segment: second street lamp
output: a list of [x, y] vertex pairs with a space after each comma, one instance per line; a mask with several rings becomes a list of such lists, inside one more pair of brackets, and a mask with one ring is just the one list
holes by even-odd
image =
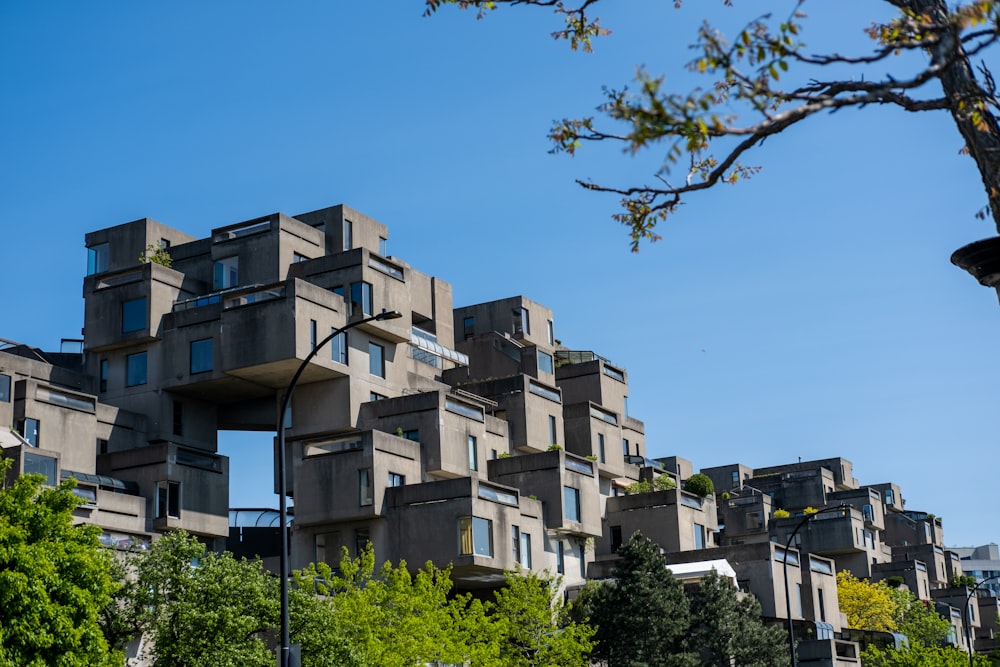
[[278, 657], [278, 667], [298, 667], [298, 660], [294, 665], [291, 660], [289, 599], [289, 532], [288, 528], [285, 435], [285, 419], [295, 387], [301, 375], [309, 363], [324, 346], [334, 338], [352, 328], [369, 322], [389, 320], [401, 318], [402, 314], [397, 311], [384, 311], [378, 314], [351, 322], [341, 328], [335, 329], [326, 337], [316, 344], [297, 369], [285, 391], [277, 419], [277, 449], [276, 453], [279, 497], [279, 509], [281, 536], [281, 551], [279, 557], [280, 583], [280, 611], [281, 615], [280, 642]]

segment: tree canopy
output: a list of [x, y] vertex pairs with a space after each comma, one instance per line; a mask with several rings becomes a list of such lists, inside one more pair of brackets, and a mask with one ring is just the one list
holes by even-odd
[[[98, 623], [99, 613], [110, 601], [117, 584], [111, 577], [110, 554], [100, 547], [97, 526], [73, 525], [72, 511], [80, 502], [72, 492], [75, 482], [70, 480], [55, 488], [44, 488], [42, 475], [25, 475], [0, 488], [0, 667], [41, 667], [51, 665], [62, 667], [97, 667], [122, 665], [124, 658], [120, 653], [110, 650]], [[0, 482], [6, 478], [11, 460], [0, 460]]]
[[[821, 113], [877, 105], [894, 107], [907, 112], [938, 111], [949, 113], [981, 175], [986, 197], [979, 217], [991, 216], [1000, 230], [1000, 127], [995, 116], [999, 106], [992, 74], [982, 65], [978, 77], [971, 59], [980, 56], [1000, 38], [1000, 4], [994, 0], [967, 0], [950, 7], [945, 0], [882, 0], [899, 11], [889, 22], [872, 22], [867, 32], [873, 44], [868, 52], [811, 54], [800, 37], [806, 17], [804, 0], [789, 0], [785, 14], [756, 16], [730, 39], [707, 23], [697, 32], [688, 69], [708, 79], [705, 85], [684, 93], [667, 90], [663, 78], [640, 66], [632, 87], [606, 88], [597, 116], [568, 117], [556, 122], [549, 133], [555, 152], [576, 153], [584, 144], [600, 142], [618, 145], [631, 155], [656, 148], [665, 151], [662, 166], [646, 184], [606, 184], [577, 180], [585, 189], [619, 195], [622, 210], [613, 217], [629, 229], [633, 252], [645, 241], [657, 241], [656, 225], [675, 212], [684, 197], [723, 183], [733, 184], [752, 176], [759, 168], [744, 161], [763, 141]], [[552, 33], [575, 49], [590, 51], [594, 39], [608, 32], [595, 15], [601, 0], [424, 0], [428, 14], [447, 4], [479, 9], [480, 15], [501, 5], [531, 5], [551, 8], [565, 20], [564, 26]]]

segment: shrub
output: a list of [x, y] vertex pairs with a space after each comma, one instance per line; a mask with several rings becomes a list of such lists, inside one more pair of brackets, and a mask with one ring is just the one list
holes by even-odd
[[707, 476], [698, 472], [685, 480], [683, 487], [686, 491], [693, 493], [701, 497], [706, 497], [714, 492], [714, 485], [711, 479]]

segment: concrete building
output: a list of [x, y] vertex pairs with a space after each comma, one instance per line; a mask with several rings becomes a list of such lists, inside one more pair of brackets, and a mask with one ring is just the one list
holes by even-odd
[[[206, 238], [196, 238], [146, 218], [88, 233], [83, 338], [74, 352], [46, 353], [24, 345], [0, 340], [0, 416], [14, 431], [0, 430], [2, 455], [15, 461], [13, 473], [42, 472], [50, 483], [73, 476], [84, 500], [76, 516], [103, 527], [108, 545], [140, 549], [160, 532], [184, 528], [217, 549], [227, 543], [264, 552], [279, 533], [268, 512], [238, 513], [230, 530], [229, 461], [217, 453], [218, 430], [276, 431], [283, 392], [304, 360], [335, 330], [386, 310], [400, 313], [400, 318], [362, 323], [334, 338], [307, 363], [285, 416], [286, 486], [295, 503], [291, 534], [291, 568], [320, 560], [336, 566], [344, 549], [353, 556], [371, 542], [379, 560], [450, 565], [457, 590], [492, 588], [515, 566], [560, 573], [569, 586], [610, 573], [619, 547], [638, 531], [656, 541], [674, 564], [727, 559], [742, 590], [760, 598], [766, 616], [777, 622], [790, 616], [810, 643], [808, 664], [849, 664], [857, 646], [835, 639], [845, 625], [837, 610], [835, 571], [848, 569], [867, 578], [898, 576], [927, 601], [962, 569], [958, 555], [943, 548], [942, 523], [932, 515], [905, 509], [899, 486], [888, 484], [859, 485], [849, 460], [833, 458], [756, 469], [740, 464], [705, 469], [717, 492], [703, 497], [683, 489], [695, 466], [683, 457], [648, 458], [644, 423], [628, 412], [628, 371], [590, 350], [569, 348], [557, 338], [553, 311], [522, 295], [454, 308], [451, 285], [388, 253], [388, 227], [341, 204], [293, 216], [277, 213], [213, 229]], [[843, 507], [810, 520], [786, 552], [783, 543], [810, 510]], [[783, 595], [786, 564], [797, 602], [788, 610]], [[936, 601], [954, 610], [952, 597], [939, 592]]]

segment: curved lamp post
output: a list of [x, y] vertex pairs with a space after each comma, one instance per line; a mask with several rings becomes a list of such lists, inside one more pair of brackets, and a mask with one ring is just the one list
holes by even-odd
[[[837, 511], [842, 512], [847, 509], [846, 503], [836, 506], [828, 507], [806, 515], [795, 527], [785, 542], [783, 560], [783, 572], [786, 607], [786, 612], [788, 619], [788, 629], [790, 660], [791, 667], [796, 667], [797, 663], [794, 639], [794, 631], [790, 600], [790, 591], [788, 577], [788, 551], [793, 538], [804, 525], [820, 514]], [[801, 550], [799, 550], [799, 559], [800, 571], [802, 566]]]
[[973, 637], [972, 624], [970, 616], [970, 604], [972, 599], [975, 595], [977, 590], [984, 584], [995, 579], [1000, 579], [1000, 575], [995, 575], [990, 577], [985, 578], [977, 583], [970, 591], [965, 602], [964, 616], [963, 616], [966, 627], [966, 634], [969, 651], [969, 663], [970, 667], [974, 667], [974, 658]]
[[334, 338], [352, 328], [368, 322], [397, 319], [403, 316], [399, 311], [383, 311], [381, 313], [355, 321], [333, 331], [326, 337], [316, 344], [297, 369], [285, 391], [278, 415], [277, 432], [277, 469], [279, 493], [279, 519], [281, 530], [281, 551], [279, 557], [280, 580], [281, 634], [281, 643], [278, 656], [278, 667], [299, 667], [291, 663], [289, 603], [289, 534], [287, 516], [287, 492], [285, 438], [285, 418], [293, 392], [302, 373], [321, 348]]

